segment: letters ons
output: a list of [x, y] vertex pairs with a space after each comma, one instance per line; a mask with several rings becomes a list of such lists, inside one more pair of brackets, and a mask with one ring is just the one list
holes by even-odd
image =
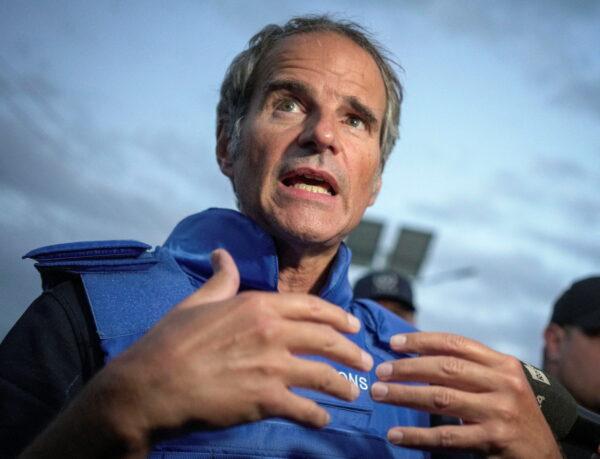
[[348, 380], [352, 382], [356, 385], [362, 390], [364, 391], [368, 390], [368, 381], [366, 377], [364, 376], [359, 376], [354, 374], [350, 372], [347, 373], [342, 371], [338, 371], [338, 373]]

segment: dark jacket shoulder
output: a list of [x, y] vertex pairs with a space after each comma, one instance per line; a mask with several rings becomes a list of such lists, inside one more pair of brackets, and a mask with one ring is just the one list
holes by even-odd
[[0, 457], [14, 457], [60, 412], [102, 365], [102, 357], [84, 290], [78, 277], [72, 277], [43, 292], [27, 309], [6, 336], [0, 345], [0, 417], [1, 421], [0, 436]]

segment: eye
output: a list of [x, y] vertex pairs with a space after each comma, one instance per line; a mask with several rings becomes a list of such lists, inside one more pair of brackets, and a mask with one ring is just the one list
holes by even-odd
[[362, 120], [359, 116], [353, 115], [349, 115], [347, 119], [346, 120], [346, 124], [350, 125], [349, 126], [354, 128], [363, 130], [367, 128], [366, 124], [363, 119]]
[[300, 111], [301, 108], [299, 103], [295, 99], [287, 98], [278, 102], [275, 106], [276, 110], [292, 113]]

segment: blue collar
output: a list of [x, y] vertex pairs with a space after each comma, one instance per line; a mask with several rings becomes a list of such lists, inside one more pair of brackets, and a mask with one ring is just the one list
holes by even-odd
[[[187, 217], [178, 224], [163, 245], [175, 258], [180, 266], [198, 286], [212, 275], [210, 260], [210, 253], [217, 248], [226, 248], [235, 260], [241, 275], [241, 290], [256, 290], [277, 291], [278, 277], [278, 259], [273, 238], [249, 218], [239, 212], [228, 209], [213, 208]], [[348, 270], [351, 258], [351, 251], [342, 243], [335, 258], [325, 285], [318, 296], [346, 308], [350, 305], [352, 298], [352, 290], [348, 280]]]

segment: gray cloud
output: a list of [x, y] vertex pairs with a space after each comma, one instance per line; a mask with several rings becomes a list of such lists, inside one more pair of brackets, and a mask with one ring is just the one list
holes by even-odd
[[594, 179], [594, 171], [590, 170], [589, 167], [584, 167], [579, 163], [571, 159], [563, 157], [560, 158], [544, 156], [540, 156], [535, 158], [529, 169], [538, 176], [554, 182], [559, 181], [577, 181]]
[[600, 118], [600, 68], [597, 56], [597, 45], [600, 35], [597, 25], [600, 20], [600, 3], [592, 0], [570, 1], [553, 0], [549, 1], [542, 0], [526, 2], [516, 0], [477, 3], [468, 1], [446, 2], [442, 0], [407, 1], [414, 10], [431, 18], [452, 34], [471, 36], [486, 43], [511, 65], [515, 57], [530, 77], [533, 84], [544, 87], [548, 93], [548, 101]]
[[[532, 238], [538, 243], [555, 249], [561, 252], [564, 257], [576, 258], [583, 261], [588, 261], [591, 266], [595, 265], [598, 272], [600, 272], [600, 241], [596, 232], [597, 226], [591, 226], [586, 230], [582, 231], [582, 234], [559, 234], [537, 231], [531, 231]], [[600, 212], [600, 204], [596, 203], [596, 212]]]
[[[21, 193], [32, 201], [48, 205], [53, 203], [77, 214], [110, 216], [124, 223], [134, 223], [143, 213], [165, 218], [177, 209], [168, 209], [156, 195], [163, 196], [176, 185], [179, 189], [186, 189], [192, 195], [208, 196], [222, 202], [222, 197], [228, 186], [226, 180], [220, 179], [212, 151], [167, 129], [161, 132], [128, 134], [123, 132], [107, 132], [91, 125], [80, 125], [91, 120], [73, 109], [68, 118], [59, 116], [55, 106], [62, 102], [54, 85], [39, 76], [22, 78], [28, 83], [11, 85], [16, 89], [4, 96], [13, 108], [10, 115], [0, 116], [0, 134], [4, 140], [0, 147], [0, 181], [4, 186]], [[43, 113], [31, 109], [30, 102], [35, 99], [43, 109]], [[134, 203], [120, 199], [124, 192], [133, 196]], [[130, 177], [137, 179], [138, 183], [131, 183]], [[69, 118], [77, 120], [75, 125]]]
[[527, 228], [531, 225], [538, 226], [540, 221], [528, 214], [543, 212], [553, 215], [553, 220], [574, 223], [573, 232], [581, 231], [583, 226], [592, 226], [600, 223], [600, 196], [594, 192], [600, 182], [600, 167], [595, 165], [593, 153], [583, 156], [563, 157], [538, 155], [518, 165], [510, 164], [502, 169], [489, 171], [489, 178], [475, 193], [452, 189], [435, 200], [420, 200], [409, 203], [410, 211], [422, 219], [449, 227], [461, 226], [494, 227], [512, 221], [514, 230]]
[[411, 205], [411, 209], [421, 218], [429, 220], [432, 219], [453, 225], [470, 224], [476, 223], [480, 225], [492, 224], [500, 218], [499, 211], [496, 207], [496, 201], [487, 199], [483, 197], [454, 194], [444, 199], [440, 199], [434, 202], [419, 202]]
[[565, 84], [557, 93], [554, 97], [554, 101], [558, 104], [573, 109], [580, 109], [588, 112], [600, 120], [600, 72], [595, 78], [589, 79], [583, 76]]
[[219, 175], [212, 149], [167, 128], [158, 132], [141, 131], [134, 133], [107, 131], [95, 125], [85, 106], [77, 107], [70, 106], [57, 86], [42, 75], [34, 75], [4, 84], [0, 92], [0, 100], [7, 102], [5, 111], [0, 111], [0, 189], [5, 203], [0, 219], [3, 240], [0, 250], [0, 301], [6, 314], [0, 324], [0, 338], [39, 290], [39, 282], [31, 263], [19, 260], [22, 254], [37, 246], [73, 240], [135, 238], [154, 244], [161, 243], [178, 220], [188, 214], [213, 205], [229, 206], [233, 203], [227, 180]]
[[572, 196], [565, 200], [565, 205], [566, 211], [569, 216], [569, 221], [576, 225], [580, 225], [581, 232], [590, 235], [594, 234], [596, 237], [595, 230], [600, 226], [600, 197], [596, 194], [588, 194], [590, 195], [576, 196]]
[[[451, 195], [437, 201], [413, 205], [412, 209], [423, 218], [436, 220], [446, 234], [471, 228], [479, 235], [496, 235], [509, 230], [511, 239], [541, 250], [551, 248], [559, 252], [561, 257], [576, 258], [581, 262], [597, 264], [600, 259], [600, 246], [596, 231], [600, 223], [600, 196], [594, 192], [600, 182], [600, 175], [598, 169], [582, 167], [575, 159], [535, 158], [527, 168], [517, 171], [500, 171], [485, 189], [478, 194], [465, 198], [459, 195]], [[529, 254], [504, 252], [485, 259], [486, 248], [479, 247], [476, 253], [472, 253], [472, 242], [457, 240], [446, 244], [460, 244], [460, 252], [448, 254], [448, 261], [455, 260], [460, 256], [462, 265], [486, 266], [496, 271], [496, 285], [506, 286], [514, 282], [515, 287], [535, 285], [543, 279], [537, 276], [546, 269], [538, 264], [536, 253]], [[552, 285], [555, 279], [555, 275], [546, 278], [539, 292]], [[524, 265], [529, 267], [514, 278], [506, 273], [520, 270]], [[553, 224], [548, 226], [542, 223], [545, 216], [552, 218]], [[504, 286], [497, 291], [501, 295]], [[501, 280], [508, 275], [507, 282]], [[444, 267], [444, 260], [439, 261]]]
[[[502, 170], [497, 172], [487, 191], [498, 197], [498, 190], [502, 198], [526, 212], [533, 207], [536, 212], [541, 212], [552, 216], [554, 221], [559, 221], [573, 237], [586, 242], [586, 234], [590, 233], [600, 222], [600, 195], [596, 192], [600, 181], [600, 170], [591, 153], [591, 158], [576, 158], [541, 156], [535, 157], [520, 170]], [[539, 221], [525, 217], [520, 227], [528, 233], [531, 227], [539, 227]], [[543, 230], [549, 231], [550, 227]]]
[[479, 3], [466, 0], [455, 1], [450, 3], [442, 0], [411, 0], [405, 3], [414, 9], [439, 21], [441, 25], [456, 33], [479, 35], [481, 38], [510, 40], [534, 34], [545, 36], [550, 34], [557, 35], [557, 30], [553, 26], [562, 24], [561, 31], [575, 27], [582, 23], [593, 23], [594, 18], [600, 13], [600, 5], [594, 0], [569, 1], [557, 0], [537, 0], [526, 2], [515, 0], [507, 0], [502, 2], [486, 3]]
[[446, 240], [436, 255], [436, 264], [441, 267], [472, 266], [476, 271], [481, 288], [473, 294], [475, 302], [487, 301], [491, 298], [498, 298], [507, 303], [527, 301], [535, 302], [540, 298], [547, 297], [560, 283], [562, 273], [554, 267], [546, 265], [540, 253], [534, 247], [527, 250], [519, 248], [508, 249], [495, 246], [487, 247], [484, 243], [480, 244], [470, 243], [466, 241]]

